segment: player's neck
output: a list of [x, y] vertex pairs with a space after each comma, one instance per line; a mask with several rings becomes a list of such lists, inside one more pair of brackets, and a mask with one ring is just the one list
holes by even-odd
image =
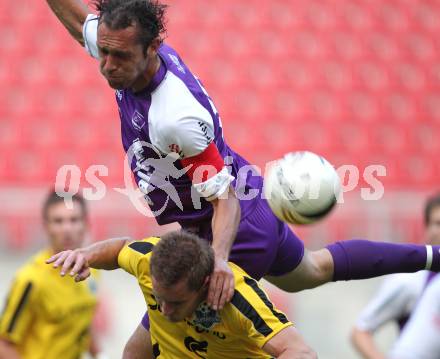
[[160, 68], [161, 60], [160, 62], [160, 58], [157, 54], [156, 57], [151, 63], [148, 67], [144, 74], [136, 81], [130, 89], [133, 93], [137, 93], [143, 90], [148, 86], [155, 75]]

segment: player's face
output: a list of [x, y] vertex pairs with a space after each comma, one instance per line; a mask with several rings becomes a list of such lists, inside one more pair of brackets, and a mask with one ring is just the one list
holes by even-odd
[[179, 322], [191, 316], [206, 296], [207, 285], [205, 285], [198, 291], [189, 290], [186, 280], [183, 280], [171, 287], [164, 287], [157, 281], [152, 277], [153, 293], [163, 315], [171, 322]]
[[427, 228], [427, 241], [432, 244], [435, 245], [440, 245], [440, 207], [434, 207], [431, 211], [429, 221]]
[[138, 83], [142, 81], [149, 67], [156, 59], [158, 42], [154, 42], [147, 50], [139, 43], [137, 35], [138, 31], [136, 25], [130, 26], [124, 29], [115, 30], [111, 29], [103, 22], [98, 26], [98, 37], [97, 41], [100, 58], [100, 66], [101, 72], [113, 89], [119, 89], [136, 88]]
[[77, 201], [73, 201], [73, 207], [70, 209], [66, 206], [64, 202], [55, 203], [48, 208], [46, 218], [44, 224], [52, 249], [56, 252], [78, 248], [82, 246], [85, 236], [87, 228], [87, 222], [81, 206]]

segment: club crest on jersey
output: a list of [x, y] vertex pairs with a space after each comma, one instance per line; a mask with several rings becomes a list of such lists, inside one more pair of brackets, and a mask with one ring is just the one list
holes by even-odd
[[143, 128], [145, 124], [145, 120], [143, 115], [137, 110], [134, 111], [131, 121], [134, 128], [139, 131]]
[[193, 324], [204, 329], [209, 330], [216, 324], [220, 323], [221, 321], [219, 316], [217, 312], [209, 307], [206, 303], [202, 303], [196, 310], [194, 314], [194, 317]]

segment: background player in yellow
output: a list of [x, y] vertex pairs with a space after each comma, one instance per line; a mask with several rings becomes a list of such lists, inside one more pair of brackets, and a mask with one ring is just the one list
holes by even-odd
[[53, 254], [63, 250], [74, 249], [80, 247], [84, 241], [88, 225], [86, 204], [83, 198], [77, 195], [72, 197], [72, 207], [68, 209], [63, 199], [54, 192], [50, 192], [43, 206], [43, 220], [49, 243], [47, 249], [41, 251], [19, 270], [16, 275], [7, 298], [3, 313], [0, 318], [0, 359], [78, 359], [88, 350], [94, 357], [98, 357], [98, 353], [91, 328], [97, 304], [95, 274], [88, 283], [77, 283], [71, 278], [61, 278], [58, 273], [45, 265], [45, 261]]
[[[230, 263], [234, 275], [235, 287], [233, 298], [222, 310], [216, 311], [209, 308], [206, 302], [210, 276], [214, 268], [214, 251], [207, 242], [192, 234], [181, 231], [175, 231], [167, 234], [160, 239], [155, 237], [129, 243], [127, 239], [113, 239], [98, 243], [83, 249], [64, 251], [53, 256], [47, 261], [57, 267], [62, 266], [61, 275], [68, 273], [78, 281], [86, 279], [90, 274], [90, 268], [115, 269], [120, 267], [136, 277], [149, 309], [151, 328], [151, 338], [154, 358], [172, 359], [177, 358], [206, 358], [215, 359], [234, 358], [239, 359], [248, 358], [313, 359], [317, 356], [305, 343], [297, 331], [283, 314], [277, 310], [255, 280], [251, 278], [240, 268], [234, 264]], [[151, 357], [151, 353], [140, 353], [145, 358]]]

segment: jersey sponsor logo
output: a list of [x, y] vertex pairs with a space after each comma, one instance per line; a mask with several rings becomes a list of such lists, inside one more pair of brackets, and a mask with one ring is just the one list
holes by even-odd
[[209, 307], [206, 303], [202, 303], [195, 311], [194, 316], [193, 323], [197, 326], [207, 330], [210, 330], [212, 327], [221, 322], [220, 318], [217, 312]]
[[208, 342], [206, 341], [198, 341], [195, 339], [189, 336], [184, 339], [184, 343], [186, 348], [191, 352], [196, 354], [199, 358], [206, 359], [207, 357], [203, 355], [206, 355], [208, 346]]
[[184, 319], [185, 323], [196, 331], [196, 333], [201, 334], [205, 333], [208, 334], [212, 335], [222, 340], [225, 340], [226, 338], [226, 334], [220, 331], [213, 331], [206, 329], [203, 328], [190, 321], [191, 320]]
[[136, 109], [134, 113], [133, 113], [131, 121], [134, 128], [139, 131], [145, 126], [145, 119], [143, 115], [137, 110]]

